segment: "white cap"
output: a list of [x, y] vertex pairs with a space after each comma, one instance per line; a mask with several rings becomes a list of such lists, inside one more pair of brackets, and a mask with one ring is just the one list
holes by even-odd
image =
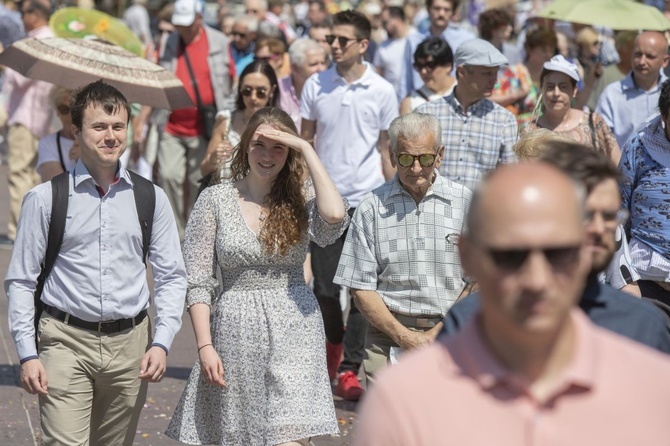
[[561, 55], [556, 55], [550, 59], [550, 61], [544, 63], [543, 68], [549, 71], [553, 71], [560, 72], [568, 76], [578, 82], [580, 81], [580, 77], [578, 67], [574, 64], [568, 61]]
[[171, 21], [174, 26], [189, 26], [193, 24], [195, 20], [196, 14], [202, 14], [203, 10], [203, 3], [199, 0], [177, 0], [174, 5], [174, 9]]

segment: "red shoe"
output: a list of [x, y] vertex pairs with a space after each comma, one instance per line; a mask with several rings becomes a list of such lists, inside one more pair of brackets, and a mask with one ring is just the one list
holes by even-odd
[[337, 371], [341, 362], [343, 353], [343, 344], [333, 344], [326, 340], [326, 346], [327, 364], [328, 374], [330, 381], [334, 380], [337, 376]]
[[363, 388], [361, 386], [355, 373], [351, 371], [345, 371], [339, 375], [336, 391], [336, 395], [337, 395], [349, 401], [358, 401], [364, 392]]

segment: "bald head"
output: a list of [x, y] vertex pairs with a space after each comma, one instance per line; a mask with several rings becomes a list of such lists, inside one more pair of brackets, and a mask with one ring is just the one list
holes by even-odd
[[655, 31], [646, 31], [641, 33], [635, 38], [633, 47], [632, 64], [633, 75], [636, 82], [641, 87], [648, 90], [656, 85], [660, 75], [660, 71], [668, 64], [668, 43], [665, 37], [662, 33]]
[[489, 236], [495, 237], [505, 227], [516, 226], [509, 223], [536, 219], [538, 224], [543, 220], [551, 220], [554, 215], [565, 224], [579, 232], [583, 222], [585, 193], [583, 188], [558, 169], [545, 163], [520, 163], [499, 168], [483, 181], [475, 192], [470, 209], [468, 224], [468, 232], [472, 237]]

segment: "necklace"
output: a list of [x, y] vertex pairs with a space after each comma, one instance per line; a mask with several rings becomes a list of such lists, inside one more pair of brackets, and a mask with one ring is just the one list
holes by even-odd
[[259, 215], [258, 219], [260, 223], [261, 228], [262, 227], [266, 218], [265, 212], [261, 206], [257, 204], [256, 205], [259, 210]]

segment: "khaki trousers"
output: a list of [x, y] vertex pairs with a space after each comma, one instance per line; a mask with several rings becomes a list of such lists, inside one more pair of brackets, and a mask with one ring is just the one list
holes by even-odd
[[206, 144], [204, 139], [200, 137], [179, 137], [163, 132], [157, 156], [159, 168], [159, 183], [164, 190], [172, 207], [181, 241], [183, 240], [186, 223], [191, 210], [197, 198], [198, 186], [198, 181], [202, 176], [200, 172], [200, 165], [206, 150]]
[[8, 238], [14, 240], [16, 236], [17, 225], [23, 198], [26, 193], [35, 186], [40, 183], [40, 178], [36, 171], [37, 157], [37, 147], [39, 139], [32, 134], [27, 128], [19, 124], [15, 124], [8, 128], [7, 140], [8, 150], [8, 177], [10, 204], [10, 217], [8, 223]]
[[[363, 362], [363, 367], [365, 372], [366, 386], [373, 384], [379, 372], [389, 364], [390, 352], [390, 347], [400, 347], [390, 337], [370, 324], [367, 331], [365, 343], [366, 358]], [[409, 330], [422, 332], [430, 330], [432, 328], [421, 328], [407, 327]]]
[[48, 394], [39, 396], [41, 422], [44, 446], [68, 445], [115, 446], [132, 445], [141, 411], [145, 402], [148, 383], [139, 379], [140, 363], [150, 344], [150, 326], [148, 317], [136, 327], [119, 333], [102, 334], [69, 326], [43, 312], [39, 325], [39, 356], [47, 372]]

